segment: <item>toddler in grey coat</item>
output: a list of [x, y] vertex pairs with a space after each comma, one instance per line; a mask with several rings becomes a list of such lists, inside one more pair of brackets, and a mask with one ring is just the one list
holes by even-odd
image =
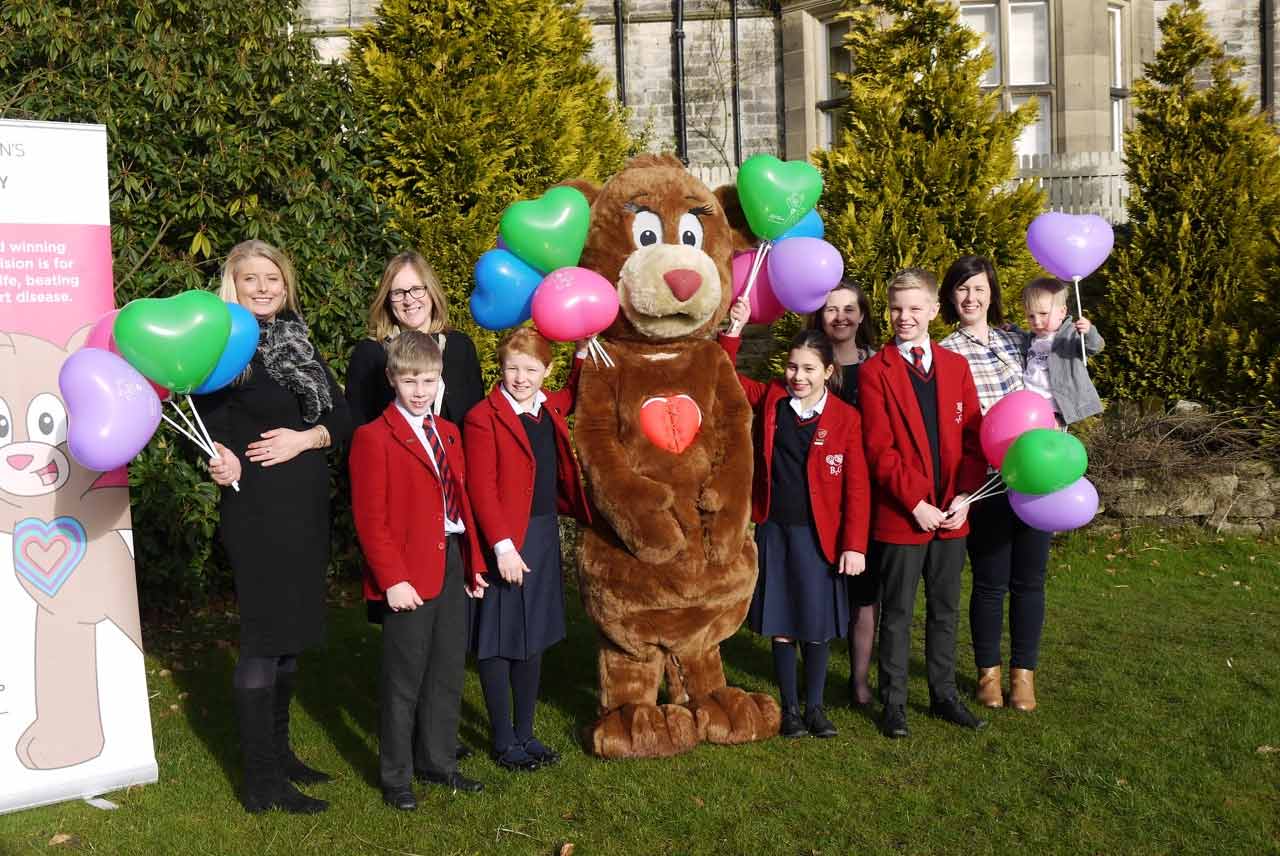
[[1029, 327], [1024, 344], [1026, 351], [1025, 387], [1054, 402], [1055, 409], [1065, 424], [1072, 424], [1102, 411], [1101, 401], [1090, 378], [1080, 345], [1082, 336], [1085, 350], [1090, 356], [1099, 353], [1104, 347], [1104, 340], [1087, 318], [1073, 320], [1067, 311], [1068, 286], [1060, 280], [1043, 277], [1034, 280], [1024, 288], [1022, 296]]

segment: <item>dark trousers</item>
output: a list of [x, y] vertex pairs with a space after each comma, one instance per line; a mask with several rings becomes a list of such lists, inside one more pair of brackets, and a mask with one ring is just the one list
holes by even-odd
[[409, 786], [416, 766], [420, 772], [447, 775], [456, 769], [456, 749], [464, 674], [466, 646], [464, 573], [458, 536], [448, 536], [444, 585], [439, 595], [410, 612], [385, 611], [382, 624], [383, 643], [379, 696], [380, 744], [380, 780], [383, 787]]
[[931, 701], [955, 697], [955, 648], [961, 581], [965, 552], [965, 538], [943, 540], [935, 538], [926, 543], [917, 545], [875, 544], [882, 584], [879, 659], [879, 692], [885, 705], [906, 703], [911, 628], [917, 589], [923, 576], [925, 586], [926, 612], [925, 652]]
[[1001, 640], [1005, 596], [1009, 595], [1009, 621], [1011, 644], [1012, 668], [1036, 669], [1045, 612], [1045, 582], [1051, 534], [1027, 526], [1013, 512], [1005, 495], [997, 495], [974, 504], [969, 515], [971, 529], [968, 538], [968, 552], [973, 572], [973, 587], [969, 606], [975, 661], [978, 669], [1001, 665]]

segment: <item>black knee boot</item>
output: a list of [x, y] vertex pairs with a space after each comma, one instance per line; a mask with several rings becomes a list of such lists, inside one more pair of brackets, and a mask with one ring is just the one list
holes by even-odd
[[326, 783], [332, 781], [331, 776], [323, 772], [310, 767], [301, 761], [291, 749], [289, 738], [290, 705], [294, 690], [295, 672], [279, 671], [277, 675], [274, 702], [274, 719], [273, 736], [277, 757], [283, 773], [287, 779], [302, 785]]
[[274, 687], [234, 690], [239, 724], [243, 772], [242, 803], [249, 813], [258, 813], [275, 807], [290, 813], [311, 814], [325, 810], [328, 806], [327, 802], [309, 797], [298, 791], [287, 779], [280, 764], [273, 735], [274, 716], [273, 703], [275, 695]]

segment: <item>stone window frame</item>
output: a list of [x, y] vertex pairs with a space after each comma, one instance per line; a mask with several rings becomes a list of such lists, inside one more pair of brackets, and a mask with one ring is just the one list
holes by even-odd
[[1129, 124], [1132, 63], [1130, 52], [1133, 48], [1131, 22], [1132, 9], [1128, 3], [1111, 0], [1107, 5], [1108, 20], [1111, 115], [1111, 151], [1123, 152], [1123, 136]]

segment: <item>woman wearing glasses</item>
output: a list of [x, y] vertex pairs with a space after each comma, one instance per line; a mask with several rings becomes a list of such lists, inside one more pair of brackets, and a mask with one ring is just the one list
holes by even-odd
[[386, 376], [386, 345], [402, 331], [417, 330], [434, 337], [442, 351], [443, 367], [433, 413], [460, 426], [468, 410], [485, 396], [480, 367], [474, 344], [465, 333], [449, 329], [447, 301], [439, 281], [427, 261], [416, 252], [408, 251], [396, 256], [387, 264], [369, 310], [369, 337], [356, 345], [349, 362], [346, 393], [354, 425], [358, 427], [378, 417], [395, 397]]

